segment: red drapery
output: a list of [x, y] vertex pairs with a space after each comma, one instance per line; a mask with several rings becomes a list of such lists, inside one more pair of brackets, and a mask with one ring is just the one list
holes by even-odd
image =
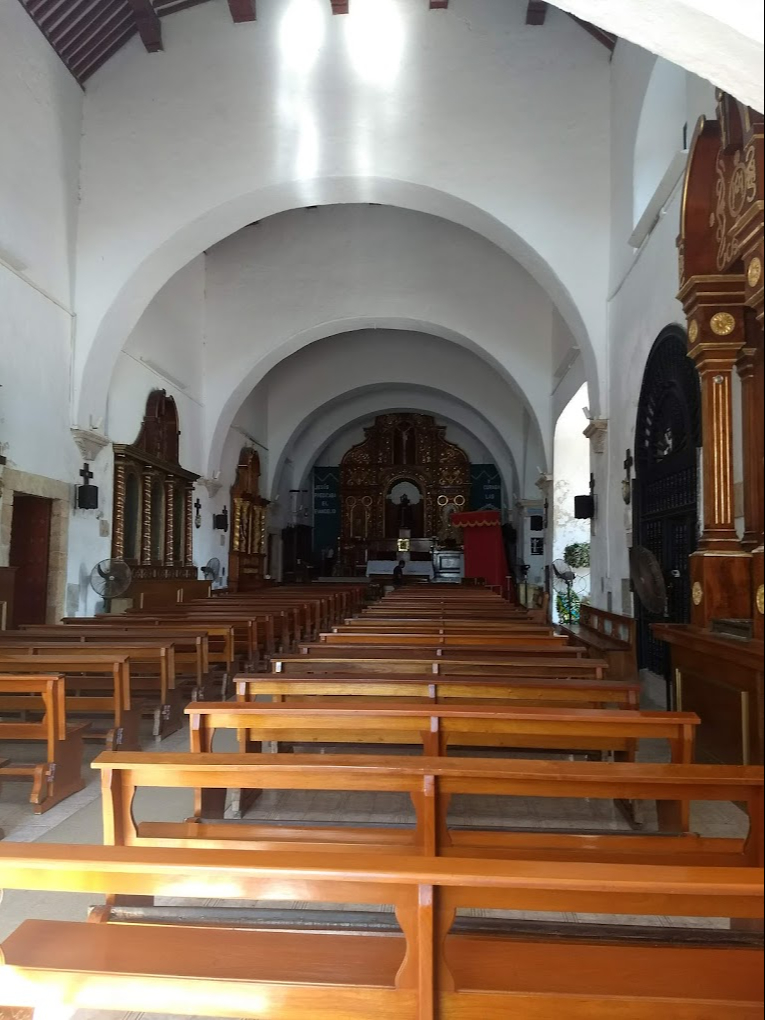
[[451, 519], [453, 524], [463, 529], [463, 539], [466, 577], [483, 578], [487, 585], [499, 587], [508, 599], [514, 600], [514, 592], [512, 583], [509, 579], [501, 528], [501, 517], [499, 511], [473, 511], [453, 514]]

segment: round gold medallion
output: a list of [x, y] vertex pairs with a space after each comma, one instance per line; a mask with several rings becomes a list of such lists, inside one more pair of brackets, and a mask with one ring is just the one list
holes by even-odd
[[750, 287], [755, 287], [760, 281], [762, 273], [762, 264], [760, 258], [756, 256], [754, 256], [749, 263], [747, 270], [747, 281]]
[[765, 585], [760, 584], [756, 593], [756, 603], [757, 609], [760, 615], [765, 615]]
[[688, 335], [691, 342], [695, 342], [698, 337], [699, 333], [699, 328], [698, 323], [695, 319], [690, 322], [688, 331]]
[[736, 325], [736, 321], [732, 314], [725, 312], [717, 312], [710, 320], [710, 328], [715, 335], [722, 336], [729, 336], [734, 330]]
[[702, 586], [700, 582], [696, 581], [693, 585], [692, 590], [692, 596], [693, 602], [696, 606], [700, 605], [703, 599], [703, 590]]

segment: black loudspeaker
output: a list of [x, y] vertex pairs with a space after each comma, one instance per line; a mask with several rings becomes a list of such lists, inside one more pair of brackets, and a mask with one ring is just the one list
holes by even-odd
[[574, 517], [577, 519], [592, 519], [594, 516], [594, 497], [591, 495], [580, 495], [574, 497]]
[[78, 509], [87, 510], [93, 510], [98, 509], [98, 487], [88, 484], [77, 486], [77, 505]]
[[544, 519], [543, 515], [530, 515], [529, 519], [530, 523], [530, 531], [535, 532], [539, 532], [544, 530]]

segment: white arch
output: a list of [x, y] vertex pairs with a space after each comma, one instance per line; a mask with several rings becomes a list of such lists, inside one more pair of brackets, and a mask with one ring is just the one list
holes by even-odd
[[763, 29], [762, 6], [758, 0], [554, 0], [555, 6], [658, 55], [711, 82], [759, 111], [765, 108], [765, 91], [763, 87]]
[[280, 491], [281, 479], [286, 459], [292, 460], [292, 477], [298, 481], [300, 488], [306, 488], [310, 471], [322, 451], [342, 432], [382, 413], [413, 410], [433, 414], [439, 419], [459, 426], [471, 435], [488, 451], [499, 471], [508, 495], [521, 492], [514, 450], [492, 423], [475, 408], [439, 389], [422, 385], [387, 387], [373, 385], [360, 387], [311, 410], [294, 430], [276, 458], [271, 473], [270, 499]]
[[[89, 424], [104, 418], [107, 386], [121, 348], [156, 292], [180, 269], [200, 253], [249, 224], [276, 214], [302, 207], [300, 199], [305, 183], [292, 181], [280, 187], [240, 197], [190, 223], [149, 256], [123, 287], [101, 321], [85, 351], [78, 331], [77, 360], [81, 372], [79, 388], [75, 382], [77, 420]], [[549, 295], [580, 346], [592, 393], [601, 393], [596, 355], [580, 314], [567, 290], [549, 267], [517, 234], [483, 211], [459, 199], [433, 189], [395, 181], [355, 178], [312, 182], [312, 205], [379, 204], [430, 214], [473, 230], [519, 262]], [[347, 329], [381, 326], [372, 318], [364, 324], [317, 326], [313, 340]], [[229, 404], [240, 404], [247, 390], [240, 387]], [[299, 348], [286, 343], [283, 357]], [[281, 359], [270, 359], [261, 376]], [[423, 330], [440, 334], [437, 328]], [[213, 449], [219, 451], [219, 443], [213, 442]], [[248, 386], [256, 385], [257, 377]]]
[[[228, 431], [239, 409], [248, 395], [269, 371], [290, 355], [314, 343], [333, 336], [367, 329], [382, 330], [398, 330], [423, 334], [447, 340], [473, 352], [505, 381], [527, 412], [540, 439], [540, 445], [545, 459], [549, 461], [549, 429], [543, 428], [536, 409], [530, 405], [518, 383], [507, 370], [469, 338], [438, 323], [396, 319], [368, 319], [358, 318], [318, 324], [278, 344], [267, 354], [245, 369], [238, 369], [240, 382], [227, 399], [216, 420], [209, 447], [208, 473], [211, 477], [219, 468], [220, 458]], [[390, 383], [406, 382], [406, 366], [391, 366]], [[405, 378], [396, 379], [396, 368]]]

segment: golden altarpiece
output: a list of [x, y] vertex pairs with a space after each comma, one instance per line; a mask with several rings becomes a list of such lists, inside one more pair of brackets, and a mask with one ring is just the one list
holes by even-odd
[[267, 509], [269, 502], [260, 496], [260, 461], [257, 452], [251, 448], [243, 448], [240, 455], [234, 484], [231, 489], [232, 517], [229, 559], [229, 571], [228, 586], [230, 590], [243, 591], [260, 585], [265, 577], [266, 565], [266, 541]]
[[[391, 413], [378, 416], [373, 425], [365, 429], [365, 440], [345, 453], [340, 467], [341, 527], [341, 556], [350, 569], [364, 555], [374, 558], [375, 552], [393, 543], [403, 531], [411, 536], [413, 547], [418, 543], [429, 548], [434, 544], [459, 542], [460, 531], [451, 524], [452, 513], [466, 508], [470, 489], [470, 464], [464, 451], [445, 438], [446, 428], [437, 424], [432, 416], [416, 413]], [[417, 489], [418, 499], [410, 501], [406, 496], [394, 501], [393, 497], [403, 482]]]
[[[689, 354], [699, 373], [702, 400], [703, 474], [703, 528], [697, 551], [690, 558], [692, 612], [690, 625], [654, 625], [655, 635], [671, 644], [676, 707], [697, 711], [702, 719], [698, 743], [702, 756], [731, 763], [762, 763], [763, 755], [763, 359], [763, 117], [724, 94], [719, 94], [716, 120], [699, 120], [691, 147], [685, 179], [679, 245], [680, 299], [687, 315]], [[743, 455], [743, 537], [736, 530], [734, 462], [737, 426]], [[735, 412], [734, 382], [737, 373], [740, 385], [740, 425]]]
[[114, 478], [112, 556], [126, 561], [131, 567], [134, 581], [166, 581], [198, 578], [193, 561], [193, 486], [199, 476], [181, 467], [179, 460], [179, 421], [175, 401], [162, 390], [155, 390], [149, 394], [139, 435], [132, 445], [114, 444]]

